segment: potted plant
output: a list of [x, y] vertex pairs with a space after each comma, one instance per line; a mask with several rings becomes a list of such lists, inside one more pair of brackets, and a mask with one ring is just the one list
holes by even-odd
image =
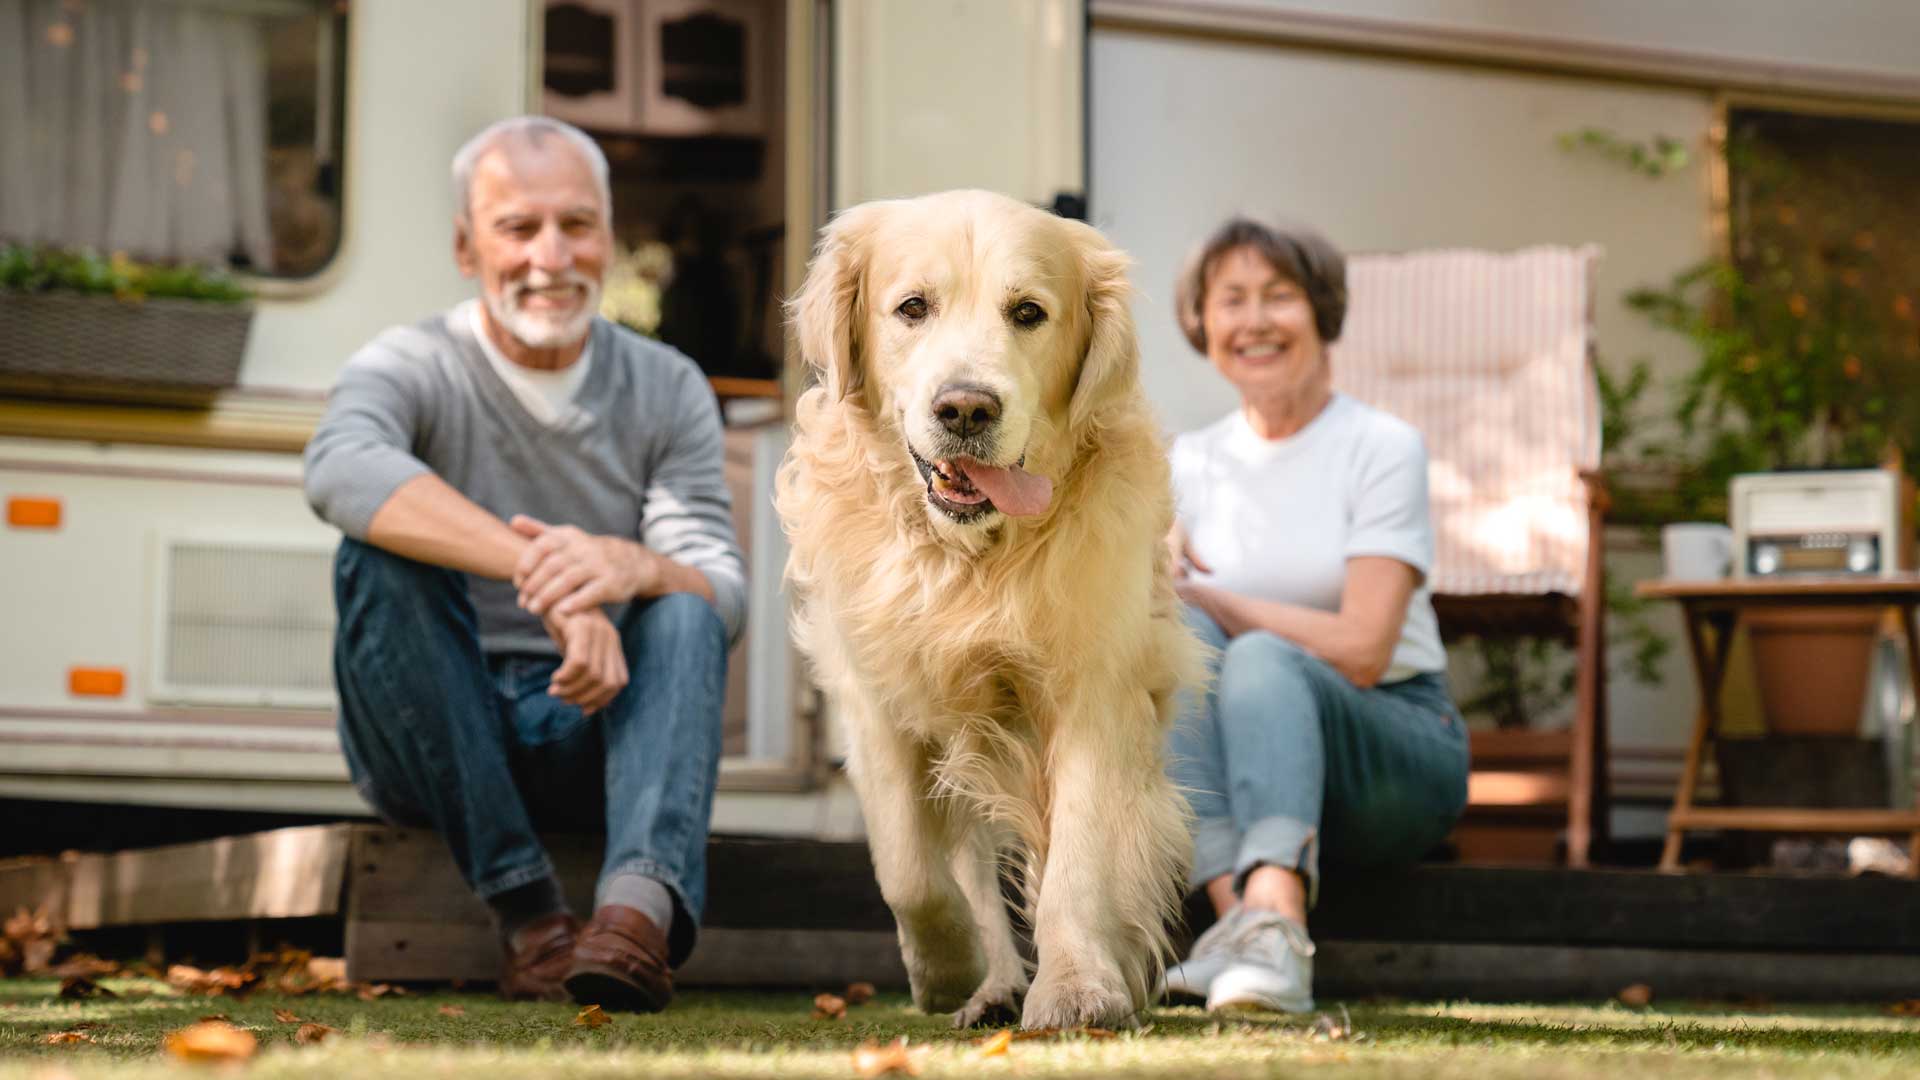
[[223, 273], [191, 265], [175, 266], [141, 263], [118, 254], [106, 259], [89, 252], [0, 244], [0, 371], [2, 375], [88, 380], [121, 384], [216, 389], [236, 385], [251, 319], [250, 292]]
[[[1698, 365], [1681, 382], [1673, 413], [1679, 442], [1653, 451], [1680, 464], [1678, 504], [1683, 513], [1724, 497], [1729, 479], [1737, 473], [1791, 469], [1902, 468], [1920, 439], [1920, 336], [1915, 332], [1913, 297], [1900, 290], [1913, 284], [1888, 263], [1873, 223], [1888, 220], [1876, 202], [1832, 166], [1805, 172], [1760, 139], [1736, 137], [1728, 149], [1741, 180], [1739, 242], [1729, 256], [1690, 268], [1663, 287], [1632, 291], [1627, 303], [1657, 324], [1685, 335], [1698, 350]], [[1783, 734], [1854, 734], [1858, 728], [1880, 616], [1868, 610], [1766, 612], [1746, 619], [1768, 729]]]

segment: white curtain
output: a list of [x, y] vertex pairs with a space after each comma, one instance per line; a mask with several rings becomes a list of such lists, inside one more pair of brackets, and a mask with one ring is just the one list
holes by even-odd
[[260, 18], [231, 7], [148, 0], [0, 0], [0, 239], [89, 248], [147, 258], [225, 264], [238, 254], [256, 271], [271, 270], [272, 246], [267, 206], [267, 53]]

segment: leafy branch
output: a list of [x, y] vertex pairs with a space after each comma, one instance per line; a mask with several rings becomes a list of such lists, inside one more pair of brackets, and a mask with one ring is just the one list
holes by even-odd
[[1612, 159], [1645, 176], [1656, 179], [1686, 167], [1691, 162], [1691, 154], [1686, 144], [1669, 136], [1657, 135], [1649, 142], [1639, 142], [1626, 139], [1606, 129], [1588, 127], [1576, 131], [1563, 133], [1557, 137], [1561, 147], [1569, 151], [1588, 150]]
[[246, 301], [252, 293], [223, 272], [192, 264], [172, 265], [138, 262], [119, 253], [107, 258], [91, 251], [0, 243], [0, 289], [27, 292], [70, 292], [111, 296], [133, 304], [148, 298], [168, 298], [230, 303]]

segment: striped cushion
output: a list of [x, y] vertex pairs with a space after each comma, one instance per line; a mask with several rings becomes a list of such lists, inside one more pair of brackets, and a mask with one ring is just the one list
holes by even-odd
[[1436, 543], [1433, 590], [1446, 595], [1579, 593], [1587, 551], [1587, 506], [1581, 470], [1597, 469], [1600, 451], [1598, 396], [1589, 365], [1593, 273], [1601, 250], [1538, 247], [1507, 254], [1460, 250], [1353, 256], [1348, 265], [1349, 309], [1341, 338], [1331, 351], [1335, 388], [1415, 424], [1427, 441]]

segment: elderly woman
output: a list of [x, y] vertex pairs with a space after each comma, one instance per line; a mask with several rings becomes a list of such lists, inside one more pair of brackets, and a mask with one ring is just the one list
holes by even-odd
[[1466, 803], [1467, 735], [1444, 678], [1445, 658], [1425, 578], [1433, 550], [1423, 439], [1408, 424], [1333, 390], [1327, 346], [1339, 336], [1346, 305], [1344, 256], [1320, 236], [1237, 218], [1220, 227], [1191, 258], [1177, 286], [1177, 314], [1188, 340], [1240, 394], [1240, 406], [1214, 424], [1176, 438], [1171, 455], [1178, 519], [1169, 540], [1190, 625], [1219, 652], [1214, 684], [1192, 697], [1171, 742], [1171, 773], [1187, 794], [1196, 819], [1193, 887], [1205, 889], [1220, 918], [1166, 978], [1169, 990], [1207, 998], [1208, 1007], [1310, 1011], [1312, 944], [1304, 925], [1322, 861], [1362, 864], [1412, 862], [1444, 838]]

